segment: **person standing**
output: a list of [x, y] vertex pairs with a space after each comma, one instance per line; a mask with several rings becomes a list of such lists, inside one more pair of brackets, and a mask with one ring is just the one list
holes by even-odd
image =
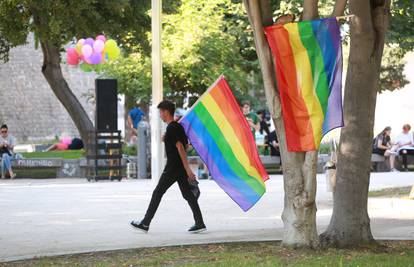
[[15, 145], [15, 140], [13, 136], [9, 135], [8, 130], [8, 126], [4, 123], [0, 128], [0, 153], [2, 161], [1, 164], [1, 178], [4, 179], [5, 177], [5, 171], [8, 171], [11, 179], [15, 179], [16, 175], [12, 170], [11, 162], [13, 154], [13, 150]]
[[250, 127], [254, 140], [256, 131], [259, 131], [260, 129], [259, 117], [253, 112], [251, 112], [251, 107], [250, 102], [247, 101], [243, 102], [242, 109], [244, 115]]
[[190, 183], [196, 181], [196, 176], [192, 171], [187, 160], [186, 149], [188, 145], [188, 139], [182, 126], [174, 120], [175, 104], [169, 100], [164, 100], [157, 106], [161, 119], [168, 124], [163, 140], [164, 141], [167, 158], [167, 163], [156, 187], [153, 192], [151, 200], [144, 218], [142, 221], [131, 221], [130, 225], [136, 229], [147, 233], [151, 222], [154, 216], [164, 194], [175, 182], [178, 182], [179, 187], [183, 197], [188, 203], [192, 211], [195, 223], [188, 231], [191, 233], [199, 233], [206, 230], [201, 211], [196, 197], [191, 190]]
[[140, 102], [139, 100], [135, 102], [135, 107], [129, 111], [128, 116], [127, 122], [129, 127], [131, 130], [132, 131], [131, 138], [136, 138], [138, 134], [137, 128], [139, 123], [143, 118], [145, 115], [145, 114], [140, 108]]

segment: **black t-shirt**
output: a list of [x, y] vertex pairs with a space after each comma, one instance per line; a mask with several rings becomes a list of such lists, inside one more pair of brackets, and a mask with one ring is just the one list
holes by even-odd
[[188, 143], [188, 139], [182, 126], [182, 125], [175, 121], [174, 122], [169, 123], [167, 127], [164, 139], [166, 155], [167, 155], [167, 163], [165, 167], [164, 172], [174, 175], [187, 176], [185, 169], [177, 149], [176, 144], [177, 142], [181, 142], [186, 149]]
[[262, 135], [264, 131], [268, 136], [270, 134], [269, 127], [269, 126], [266, 120], [261, 120], [260, 123], [260, 132]]
[[373, 148], [374, 150], [378, 149], [386, 151], [384, 150], [386, 149], [379, 148], [378, 145], [380, 142], [383, 146], [387, 146], [390, 141], [390, 136], [386, 136], [383, 134], [379, 134], [373, 141]]

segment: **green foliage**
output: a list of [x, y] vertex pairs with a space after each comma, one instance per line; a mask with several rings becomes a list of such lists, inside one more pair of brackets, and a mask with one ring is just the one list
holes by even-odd
[[[228, 79], [238, 98], [243, 99], [250, 99], [247, 94], [248, 90], [254, 87], [258, 90], [262, 89], [261, 77], [251, 33], [246, 34], [246, 30], [249, 26], [243, 5], [239, 2], [233, 2], [229, 0], [214, 0], [210, 1], [196, 0], [182, 0], [175, 13], [164, 14], [163, 18], [162, 53], [163, 57], [164, 87], [167, 97], [176, 100], [177, 104], [181, 106], [183, 97], [190, 92], [193, 96], [189, 101], [194, 102], [214, 81], [220, 74], [224, 74]], [[129, 54], [126, 58], [114, 64], [110, 64], [105, 67], [104, 75], [119, 78], [121, 91], [134, 98], [140, 98], [145, 102], [149, 101], [151, 80], [151, 62], [148, 54], [134, 52]], [[151, 39], [149, 32], [147, 39]]]
[[132, 43], [137, 47], [144, 49], [148, 47], [148, 43], [145, 38], [146, 33], [150, 27], [150, 19], [147, 12], [150, 7], [150, 1], [128, 0], [120, 0], [116, 1], [108, 0], [30, 0], [6, 0], [0, 2], [0, 35], [6, 41], [4, 45], [1, 41], [0, 45], [11, 46], [16, 46], [26, 43], [29, 32], [34, 32], [37, 40], [41, 42], [49, 42], [60, 49], [69, 42], [78, 39], [88, 37], [93, 37], [99, 34], [105, 34], [120, 41], [121, 45], [128, 42]]
[[383, 53], [380, 77], [379, 91], [381, 92], [386, 90], [391, 91], [404, 87], [405, 85], [409, 83], [404, 74], [404, 69], [405, 63], [404, 59], [405, 53], [403, 49], [398, 45], [386, 45], [384, 48], [384, 53]]
[[398, 44], [401, 49], [405, 52], [412, 51], [414, 48], [414, 1], [410, 0], [393, 0], [391, 10], [391, 18], [389, 31], [387, 35], [387, 42], [389, 43]]

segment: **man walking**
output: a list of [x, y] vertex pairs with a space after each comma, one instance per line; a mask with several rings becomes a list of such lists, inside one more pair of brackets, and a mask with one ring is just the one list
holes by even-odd
[[177, 182], [183, 197], [188, 203], [192, 211], [195, 222], [195, 225], [188, 230], [191, 233], [199, 233], [206, 230], [206, 227], [203, 221], [201, 211], [198, 204], [197, 199], [190, 189], [190, 181], [195, 181], [196, 179], [195, 175], [190, 168], [189, 165], [186, 154], [186, 148], [188, 144], [188, 140], [183, 127], [178, 122], [174, 121], [175, 105], [172, 101], [164, 100], [158, 106], [160, 116], [163, 121], [168, 124], [164, 138], [165, 147], [167, 158], [167, 162], [164, 170], [154, 191], [148, 208], [144, 218], [141, 222], [137, 221], [131, 221], [131, 226], [146, 233], [148, 232], [151, 221], [159, 205], [163, 195], [170, 186]]

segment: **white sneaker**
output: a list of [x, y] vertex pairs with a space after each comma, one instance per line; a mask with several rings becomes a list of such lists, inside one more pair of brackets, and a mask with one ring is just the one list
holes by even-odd
[[399, 172], [397, 169], [393, 168], [389, 171], [392, 172]]

